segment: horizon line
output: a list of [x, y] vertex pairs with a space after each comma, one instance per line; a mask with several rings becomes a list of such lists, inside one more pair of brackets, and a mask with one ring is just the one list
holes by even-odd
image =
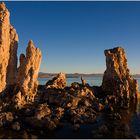
[[[63, 72], [61, 73], [70, 74], [85, 74], [89, 75], [94, 74], [104, 74], [104, 72], [102, 73], [89, 73], [75, 72]], [[45, 72], [39, 71], [39, 73], [50, 74], [57, 74], [61, 72]], [[140, 75], [140, 73], [130, 73], [133, 75]]]

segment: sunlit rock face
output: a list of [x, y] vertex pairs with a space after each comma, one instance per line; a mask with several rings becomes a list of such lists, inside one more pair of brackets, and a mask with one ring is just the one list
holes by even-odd
[[[37, 79], [42, 56], [41, 53], [40, 49], [35, 47], [33, 43], [33, 41], [29, 41], [28, 46], [26, 50], [26, 56], [23, 54], [20, 55], [20, 65], [18, 69], [17, 80], [17, 87], [18, 87], [20, 92], [21, 92], [19, 97], [21, 98], [17, 99], [18, 97], [17, 95], [15, 101], [17, 101], [18, 106], [20, 106], [19, 101], [20, 103], [20, 99], [24, 100], [26, 104], [34, 101], [34, 97], [36, 94], [38, 85], [38, 81]], [[21, 102], [23, 103], [23, 101]], [[21, 105], [23, 106], [23, 104]]]
[[0, 3], [0, 92], [1, 92], [5, 89], [6, 85], [6, 74], [8, 63], [9, 58], [10, 42], [10, 23], [9, 18], [10, 14], [7, 8], [6, 8], [4, 3], [2, 3], [4, 2]]
[[23, 106], [28, 102], [33, 101], [37, 91], [38, 83], [37, 79], [38, 75], [38, 73], [41, 61], [41, 52], [37, 47], [36, 49], [32, 41], [29, 41], [28, 46], [26, 50], [26, 56], [23, 54], [21, 54], [20, 59], [20, 65], [17, 71], [17, 58], [18, 40], [18, 36], [15, 29], [10, 24], [9, 18], [10, 14], [6, 7], [4, 3], [2, 3], [4, 2], [0, 3], [0, 92], [2, 92], [6, 87], [6, 85], [16, 85], [16, 91], [14, 100], [18, 106]]
[[62, 89], [66, 87], [66, 75], [63, 73], [59, 73], [58, 75], [51, 80], [46, 83], [46, 87], [49, 88], [51, 88]]
[[138, 90], [138, 81], [133, 78], [130, 74], [130, 72], [128, 68], [127, 61], [124, 49], [120, 47], [116, 47], [118, 48], [115, 48], [107, 50], [104, 51], [106, 58], [106, 71], [104, 73], [102, 86], [102, 90], [107, 94], [111, 94], [122, 97], [124, 98], [124, 97], [128, 99], [134, 96], [135, 97], [139, 91]]
[[8, 65], [7, 70], [7, 78], [6, 76], [7, 80], [7, 85], [15, 85], [16, 83], [17, 67], [17, 57], [18, 41], [18, 33], [17, 35], [16, 31], [13, 26], [10, 26], [10, 53]]
[[4, 3], [2, 3], [4, 2], [0, 3], [0, 54], [1, 58], [0, 61], [0, 92], [1, 92], [5, 89], [6, 85], [14, 85], [16, 83], [17, 65], [17, 56], [18, 40], [18, 36], [15, 29], [11, 26], [9, 16], [10, 18], [10, 14]]

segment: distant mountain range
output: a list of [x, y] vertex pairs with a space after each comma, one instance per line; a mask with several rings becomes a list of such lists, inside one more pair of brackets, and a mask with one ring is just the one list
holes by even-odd
[[[84, 77], [98, 76], [103, 76], [103, 74], [88, 74], [74, 73], [68, 73], [70, 74], [66, 74], [66, 78], [75, 78], [83, 76]], [[58, 74], [59, 73], [47, 73], [39, 72], [39, 76], [37, 77], [42, 78], [52, 78]]]
[[[98, 76], [102, 77], [104, 75], [101, 73], [88, 74], [76, 73], [68, 73], [67, 75], [66, 73], [66, 78], [77, 78], [82, 76], [85, 77], [97, 77], [95, 76], [100, 77]], [[39, 76], [37, 77], [42, 78], [51, 78], [55, 77], [58, 73], [49, 73], [39, 72]], [[133, 77], [139, 78], [140, 76], [140, 74], [134, 74]]]

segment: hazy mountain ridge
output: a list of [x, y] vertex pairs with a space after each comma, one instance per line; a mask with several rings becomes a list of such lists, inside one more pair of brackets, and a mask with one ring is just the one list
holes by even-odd
[[[82, 76], [85, 77], [93, 77], [93, 76], [95, 77], [98, 76], [96, 77], [101, 76], [102, 78], [103, 74], [104, 73], [95, 73], [91, 74], [77, 73], [67, 73], [66, 76], [66, 78], [77, 78]], [[52, 78], [58, 74], [56, 73], [49, 73], [39, 72], [39, 74], [38, 78]], [[131, 75], [134, 77], [140, 78], [140, 74], [135, 74]]]

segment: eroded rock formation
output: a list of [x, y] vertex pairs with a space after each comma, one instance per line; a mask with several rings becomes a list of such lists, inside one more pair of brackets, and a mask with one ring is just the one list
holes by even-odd
[[[14, 97], [16, 97], [15, 101], [19, 108], [20, 108], [20, 102], [22, 103], [21, 107], [25, 106], [24, 105], [23, 103], [29, 103], [34, 101], [34, 96], [36, 95], [38, 84], [38, 79], [37, 81], [39, 69], [41, 61], [41, 57], [42, 58], [40, 49], [35, 47], [33, 43], [34, 42], [30, 40], [28, 44], [28, 46], [26, 50], [26, 56], [23, 54], [20, 55], [20, 65], [18, 69], [17, 80], [17, 87], [19, 91], [17, 95]], [[20, 99], [25, 100], [23, 101], [20, 100]]]
[[66, 75], [63, 73], [59, 73], [58, 75], [51, 80], [46, 83], [46, 87], [49, 88], [51, 88], [62, 89], [66, 87]]
[[0, 58], [1, 56], [0, 63], [0, 92], [1, 92], [5, 89], [6, 85], [14, 85], [16, 82], [17, 64], [17, 56], [18, 40], [18, 36], [15, 29], [14, 28], [10, 23], [10, 18], [9, 20], [10, 14], [4, 3], [2, 3], [4, 2], [0, 3]]
[[7, 78], [6, 76], [7, 80], [7, 85], [12, 85], [16, 84], [17, 67], [17, 57], [18, 41], [18, 33], [17, 35], [16, 31], [13, 26], [10, 26], [10, 54], [7, 70]]
[[0, 92], [1, 92], [6, 89], [6, 85], [16, 85], [16, 90], [15, 101], [18, 106], [20, 105], [22, 106], [27, 102], [33, 101], [35, 95], [37, 91], [38, 82], [37, 80], [39, 68], [41, 61], [41, 51], [37, 48], [35, 48], [33, 42], [31, 41], [30, 40], [26, 51], [26, 56], [23, 54], [21, 54], [20, 59], [20, 65], [17, 73], [17, 56], [18, 40], [18, 36], [13, 26], [11, 26], [9, 18], [10, 14], [6, 7], [4, 3], [2, 3], [4, 2], [0, 3], [0, 59]]
[[5, 89], [6, 85], [6, 74], [8, 63], [9, 58], [10, 42], [10, 23], [9, 18], [10, 14], [7, 8], [6, 8], [4, 3], [2, 3], [4, 2], [0, 3], [0, 92], [1, 92]]
[[134, 79], [130, 74], [130, 72], [128, 68], [127, 61], [124, 49], [120, 47], [116, 47], [118, 48], [115, 48], [107, 50], [104, 51], [106, 58], [106, 71], [104, 73], [102, 86], [102, 90], [107, 94], [111, 94], [122, 97], [123, 98], [128, 99], [132, 97], [135, 97], [138, 93], [138, 84], [137, 80]]

